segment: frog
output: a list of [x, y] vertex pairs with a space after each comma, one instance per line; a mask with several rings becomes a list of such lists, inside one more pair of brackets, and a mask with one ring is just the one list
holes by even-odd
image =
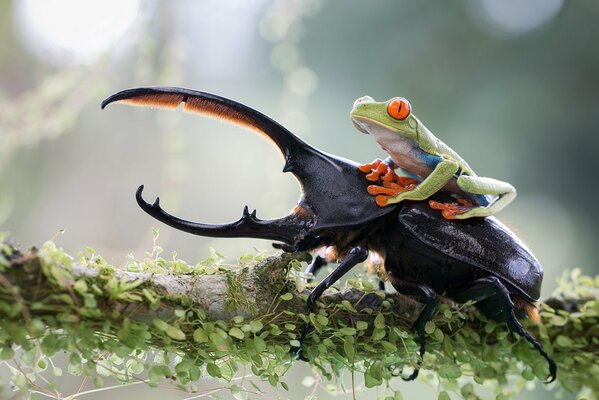
[[[383, 185], [368, 185], [368, 193], [375, 195], [377, 204], [382, 207], [404, 201], [424, 201], [440, 190], [448, 192], [457, 199], [458, 203], [440, 203], [429, 200], [430, 207], [440, 210], [446, 219], [466, 219], [474, 217], [485, 217], [493, 215], [513, 201], [517, 193], [515, 188], [509, 183], [493, 178], [478, 176], [469, 165], [459, 154], [433, 134], [414, 114], [410, 102], [402, 97], [396, 97], [384, 102], [378, 102], [368, 95], [354, 101], [350, 116], [353, 126], [359, 131], [373, 136], [379, 147], [390, 156], [384, 161], [379, 160], [359, 166], [361, 171], [368, 172], [367, 179], [377, 182], [381, 177]], [[395, 173], [396, 168], [403, 172], [401, 176]]]

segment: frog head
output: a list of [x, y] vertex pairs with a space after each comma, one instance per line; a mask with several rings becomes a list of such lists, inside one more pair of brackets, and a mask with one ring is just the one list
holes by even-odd
[[385, 136], [392, 134], [397, 134], [401, 136], [418, 142], [418, 129], [421, 124], [419, 120], [413, 115], [410, 103], [404, 98], [400, 97], [396, 97], [384, 102], [377, 102], [369, 96], [365, 96], [355, 100], [350, 116], [355, 127], [360, 131], [367, 134], [371, 134], [376, 137]]

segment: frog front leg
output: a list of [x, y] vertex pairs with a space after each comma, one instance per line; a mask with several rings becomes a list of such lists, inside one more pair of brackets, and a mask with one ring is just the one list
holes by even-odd
[[435, 167], [427, 177], [413, 188], [409, 190], [403, 190], [399, 193], [394, 193], [390, 190], [383, 191], [380, 186], [372, 185], [368, 187], [368, 192], [373, 195], [378, 194], [376, 203], [382, 206], [397, 203], [406, 200], [420, 201], [426, 199], [441, 189], [452, 179], [454, 175], [459, 169], [459, 164], [452, 160], [444, 159], [435, 165]]
[[475, 206], [462, 213], [455, 213], [452, 218], [463, 219], [474, 217], [484, 217], [492, 215], [502, 209], [516, 197], [516, 190], [511, 184], [491, 178], [465, 175], [458, 176], [457, 184], [464, 192], [481, 195], [494, 195], [499, 197], [487, 206]]

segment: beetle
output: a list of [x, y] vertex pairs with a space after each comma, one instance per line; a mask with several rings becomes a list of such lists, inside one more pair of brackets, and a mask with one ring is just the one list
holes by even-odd
[[[384, 260], [382, 267], [392, 286], [400, 293], [414, 298], [425, 305], [413, 325], [419, 341], [421, 360], [426, 348], [425, 324], [434, 316], [440, 295], [460, 303], [475, 299], [475, 305], [485, 316], [505, 321], [511, 331], [523, 337], [545, 358], [549, 367], [548, 383], [554, 381], [557, 373], [556, 364], [534, 337], [527, 332], [518, 319], [527, 315], [534, 320], [538, 319], [536, 303], [539, 298], [543, 273], [541, 265], [521, 240], [495, 217], [475, 218], [463, 220], [446, 220], [423, 201], [403, 202], [387, 207], [379, 207], [366, 189], [370, 184], [356, 162], [323, 152], [306, 143], [271, 118], [241, 103], [210, 93], [174, 87], [142, 87], [124, 90], [110, 96], [102, 102], [102, 109], [112, 102], [173, 109], [182, 104], [183, 110], [223, 119], [256, 131], [274, 143], [285, 159], [283, 172], [291, 172], [301, 184], [302, 192], [299, 201], [287, 216], [270, 220], [261, 220], [245, 206], [241, 219], [227, 224], [207, 224], [189, 221], [173, 216], [161, 208], [158, 197], [152, 205], [143, 199], [143, 185], [136, 191], [136, 200], [143, 210], [156, 219], [176, 229], [197, 235], [212, 237], [249, 237], [276, 241], [274, 246], [285, 251], [318, 251], [325, 248], [340, 261], [337, 267], [313, 288], [307, 299], [307, 308], [313, 313], [318, 298], [356, 265], [375, 255]], [[328, 261], [317, 254], [307, 271], [315, 272]], [[438, 192], [432, 199], [447, 202], [448, 196]], [[308, 324], [301, 337], [302, 342], [311, 329]], [[405, 380], [414, 380], [418, 374], [418, 368]]]

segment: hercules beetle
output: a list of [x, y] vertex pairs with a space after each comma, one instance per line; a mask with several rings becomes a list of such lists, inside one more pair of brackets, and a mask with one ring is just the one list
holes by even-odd
[[[233, 223], [216, 225], [192, 222], [172, 216], [161, 208], [158, 199], [151, 205], [142, 198], [143, 185], [137, 190], [136, 197], [139, 206], [153, 217], [174, 228], [198, 235], [212, 237], [250, 237], [277, 241], [276, 247], [286, 251], [315, 251], [325, 248], [332, 249], [340, 263], [308, 296], [307, 307], [314, 312], [316, 301], [323, 292], [371, 254], [380, 256], [384, 261], [384, 273], [398, 292], [415, 298], [425, 304], [413, 327], [419, 337], [421, 358], [425, 351], [425, 325], [435, 314], [439, 295], [445, 296], [457, 302], [476, 301], [476, 305], [486, 316], [506, 321], [510, 330], [519, 334], [532, 344], [549, 364], [548, 382], [555, 380], [557, 369], [555, 363], [536, 340], [523, 328], [516, 315], [539, 319], [535, 303], [539, 299], [543, 271], [537, 260], [515, 234], [494, 217], [449, 221], [430, 208], [426, 202], [403, 202], [392, 206], [380, 207], [366, 190], [369, 183], [355, 162], [325, 153], [307, 144], [271, 118], [238, 102], [212, 94], [188, 89], [167, 87], [144, 87], [120, 91], [103, 101], [102, 108], [114, 102], [174, 109], [183, 103], [183, 110], [221, 118], [256, 131], [274, 142], [285, 159], [284, 172], [292, 172], [302, 186], [302, 194], [297, 204], [287, 216], [272, 220], [261, 220], [245, 206], [242, 218]], [[316, 255], [308, 271], [316, 271], [327, 261]], [[448, 200], [445, 194], [437, 194], [434, 198], [440, 201]], [[417, 369], [407, 379], [412, 380], [419, 374]], [[302, 339], [310, 331], [306, 327]]]

